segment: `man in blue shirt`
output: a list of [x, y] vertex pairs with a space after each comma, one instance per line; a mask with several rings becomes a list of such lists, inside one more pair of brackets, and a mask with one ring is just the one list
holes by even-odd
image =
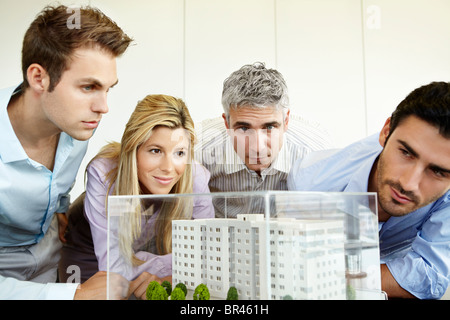
[[377, 192], [378, 208], [381, 272], [382, 289], [391, 297], [430, 299], [439, 299], [448, 287], [450, 275], [450, 83], [442, 82], [435, 82], [416, 89], [403, 100], [386, 122], [379, 135], [374, 135], [353, 144], [341, 150], [314, 153], [297, 163], [293, 168], [288, 179], [289, 190], [310, 191], [371, 192]]
[[65, 284], [50, 284], [56, 280], [56, 270], [61, 244], [58, 238], [58, 218], [64, 228], [65, 214], [69, 204], [68, 195], [87, 147], [87, 142], [100, 122], [102, 115], [108, 111], [106, 98], [108, 90], [117, 83], [116, 58], [123, 54], [132, 40], [111, 20], [98, 10], [90, 7], [75, 9], [59, 6], [45, 8], [31, 24], [24, 37], [22, 52], [23, 84], [0, 91], [0, 288], [0, 298], [25, 299], [29, 298], [46, 299], [73, 299], [103, 297], [104, 290], [97, 291], [105, 285], [106, 274], [99, 273], [80, 286]]

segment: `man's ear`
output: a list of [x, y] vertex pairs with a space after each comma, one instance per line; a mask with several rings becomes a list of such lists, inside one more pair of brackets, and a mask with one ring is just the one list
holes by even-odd
[[40, 65], [36, 63], [33, 63], [28, 67], [27, 72], [27, 79], [30, 87], [37, 92], [44, 92], [48, 90], [50, 83], [50, 78], [48, 74], [44, 68]]
[[284, 123], [285, 131], [287, 131], [289, 122], [290, 110], [288, 109], [285, 116]]
[[223, 112], [222, 117], [224, 120], [225, 127], [228, 129], [230, 129], [229, 126], [228, 122], [227, 121], [227, 117], [225, 113], [224, 114]]
[[390, 132], [390, 122], [391, 118], [389, 117], [386, 121], [380, 133], [379, 138], [379, 142], [380, 144], [384, 149], [385, 145], [385, 144]]

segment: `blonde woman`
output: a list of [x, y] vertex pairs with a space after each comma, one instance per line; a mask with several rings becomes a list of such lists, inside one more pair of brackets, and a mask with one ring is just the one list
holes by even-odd
[[[126, 126], [121, 143], [114, 142], [107, 145], [97, 154], [87, 167], [87, 182], [84, 203], [84, 218], [76, 209], [69, 219], [69, 225], [60, 265], [60, 279], [67, 282], [75, 265], [80, 268], [82, 281], [98, 270], [107, 270], [107, 195], [130, 195], [182, 193], [208, 193], [209, 171], [192, 159], [195, 136], [194, 125], [187, 108], [182, 100], [167, 95], [150, 95], [138, 103]], [[128, 230], [109, 240], [117, 248], [110, 250], [109, 265], [129, 280], [133, 280], [143, 272], [147, 272], [160, 278], [171, 276], [172, 268], [171, 247], [171, 223], [172, 219], [201, 218], [214, 218], [214, 210], [209, 197], [197, 198], [190, 205], [176, 201], [140, 202], [137, 209], [122, 216], [127, 223], [120, 225]], [[127, 263], [133, 267], [126, 269]]]

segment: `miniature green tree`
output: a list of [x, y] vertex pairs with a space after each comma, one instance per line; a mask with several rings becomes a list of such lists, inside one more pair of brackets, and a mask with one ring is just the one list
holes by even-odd
[[185, 294], [183, 290], [179, 287], [175, 287], [171, 294], [171, 300], [185, 300]]
[[187, 295], [187, 289], [184, 283], [178, 283], [175, 287], [175, 288], [179, 288], [183, 291], [185, 296]]
[[349, 285], [347, 285], [346, 292], [346, 296], [347, 300], [355, 300], [356, 298], [356, 292], [353, 286]]
[[163, 287], [164, 287], [168, 295], [170, 296], [172, 292], [172, 284], [168, 281], [166, 280], [161, 283], [162, 288]]
[[149, 300], [168, 300], [168, 295], [166, 289], [160, 285], [159, 285], [155, 287], [155, 288], [151, 293], [151, 295]]
[[227, 297], [226, 300], [238, 300], [238, 292], [236, 288], [232, 286], [233, 287], [230, 287], [227, 293]]
[[193, 297], [194, 300], [209, 300], [210, 298], [210, 294], [208, 289], [205, 284], [199, 284], [195, 289]]
[[148, 300], [152, 300], [151, 297], [153, 292], [160, 284], [156, 281], [151, 281], [148, 286], [146, 290], [146, 299]]

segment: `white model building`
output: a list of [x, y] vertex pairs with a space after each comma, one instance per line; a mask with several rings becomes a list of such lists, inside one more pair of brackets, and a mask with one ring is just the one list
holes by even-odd
[[267, 222], [261, 214], [237, 215], [237, 219], [212, 219], [178, 220], [172, 222], [172, 283], [184, 283], [188, 289], [194, 290], [199, 283], [206, 284], [212, 297], [225, 299], [229, 288], [233, 285], [238, 291], [240, 299], [282, 299], [288, 295], [294, 299], [346, 299], [344, 247], [344, 230], [342, 221], [282, 219], [271, 219]]

